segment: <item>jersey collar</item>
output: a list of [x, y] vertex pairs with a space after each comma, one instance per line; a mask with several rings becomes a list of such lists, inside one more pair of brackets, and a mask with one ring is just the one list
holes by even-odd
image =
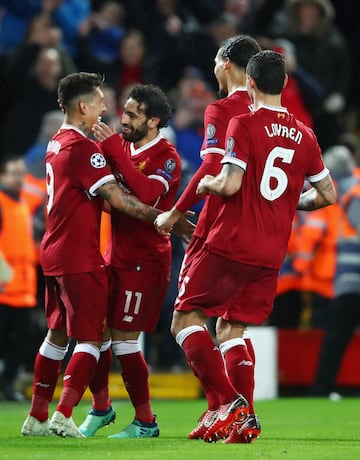
[[76, 127], [72, 125], [65, 123], [63, 123], [60, 128], [60, 130], [74, 130], [80, 134], [84, 137], [87, 137], [85, 133], [83, 131]]
[[130, 150], [131, 156], [133, 156], [141, 154], [141, 153], [157, 144], [163, 137], [162, 133], [160, 131], [159, 133], [156, 138], [155, 138], [150, 142], [144, 145], [137, 149], [135, 148], [134, 143], [131, 142], [130, 146]]

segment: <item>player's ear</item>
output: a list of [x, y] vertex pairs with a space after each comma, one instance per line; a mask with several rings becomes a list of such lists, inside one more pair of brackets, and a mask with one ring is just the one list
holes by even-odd
[[65, 109], [60, 99], [58, 99], [57, 102], [62, 112], [65, 113]]
[[148, 127], [152, 129], [153, 129], [157, 127], [160, 121], [160, 118], [156, 117], [152, 117], [148, 119]]
[[287, 86], [288, 80], [288, 74], [285, 74], [285, 76], [283, 88], [285, 88], [286, 84]]
[[253, 89], [255, 86], [255, 80], [248, 74], [246, 75], [247, 83], [249, 86], [249, 87]]
[[79, 110], [81, 114], [85, 114], [86, 113], [87, 105], [85, 101], [81, 101], [81, 99], [78, 103]]

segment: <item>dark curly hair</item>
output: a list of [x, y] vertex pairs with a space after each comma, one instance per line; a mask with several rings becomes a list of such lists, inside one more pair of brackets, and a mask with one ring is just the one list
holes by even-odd
[[158, 127], [161, 128], [166, 127], [173, 112], [172, 106], [170, 105], [164, 92], [158, 87], [154, 85], [148, 85], [138, 84], [133, 87], [128, 96], [128, 97], [133, 99], [143, 106], [142, 108], [147, 118], [155, 117], [160, 119]]

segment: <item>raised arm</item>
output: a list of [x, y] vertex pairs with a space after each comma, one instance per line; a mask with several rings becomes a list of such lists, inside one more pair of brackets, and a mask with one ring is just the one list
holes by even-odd
[[299, 210], [304, 210], [309, 211], [321, 208], [335, 203], [337, 198], [336, 191], [332, 179], [329, 173], [325, 178], [317, 182], [311, 183], [312, 188], [305, 192], [301, 194], [299, 200], [297, 208]]

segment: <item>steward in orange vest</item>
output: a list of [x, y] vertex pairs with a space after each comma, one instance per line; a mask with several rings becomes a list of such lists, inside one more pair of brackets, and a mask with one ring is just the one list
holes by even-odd
[[32, 225], [30, 211], [27, 204], [21, 199], [21, 191], [26, 170], [24, 160], [20, 157], [13, 157], [0, 160], [0, 250], [5, 260], [10, 267], [11, 277], [0, 286], [0, 347], [4, 365], [0, 377], [0, 391], [7, 400], [21, 400], [25, 397], [15, 391], [14, 385], [20, 366], [25, 364], [36, 346], [33, 340], [33, 327], [32, 316], [36, 302], [37, 281], [35, 244], [32, 235]]
[[337, 262], [336, 267], [335, 290], [336, 296], [355, 292], [360, 293], [360, 217], [359, 213], [360, 207], [360, 179], [342, 196], [341, 203], [341, 215], [339, 236], [337, 246]]
[[15, 307], [34, 307], [36, 304], [36, 251], [33, 236], [30, 210], [27, 204], [20, 197], [19, 191], [12, 190], [4, 184], [4, 180], [0, 180], [0, 248], [5, 259], [11, 267], [13, 271], [13, 275], [9, 283], [5, 286], [0, 294], [0, 304], [6, 304]]

